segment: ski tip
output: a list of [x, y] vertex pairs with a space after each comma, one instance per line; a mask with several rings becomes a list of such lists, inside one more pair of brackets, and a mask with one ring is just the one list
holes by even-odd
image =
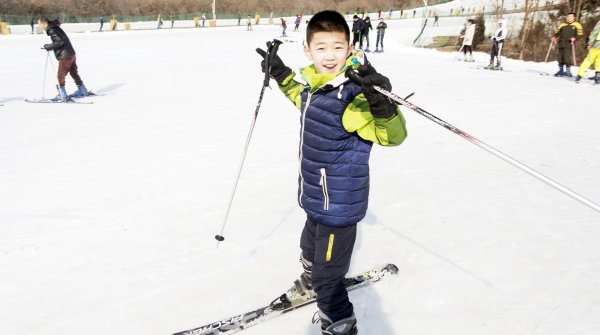
[[391, 264], [386, 265], [384, 269], [388, 271], [393, 274], [397, 274], [399, 270], [397, 266], [393, 264], [389, 263]]

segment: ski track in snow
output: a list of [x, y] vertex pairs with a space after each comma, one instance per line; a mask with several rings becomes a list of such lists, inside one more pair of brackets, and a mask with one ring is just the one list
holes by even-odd
[[[93, 105], [26, 104], [23, 98], [41, 98], [46, 54], [38, 48], [49, 40], [43, 35], [14, 35], [1, 37], [0, 134], [0, 333], [57, 334], [169, 334], [259, 307], [285, 291], [300, 273], [298, 240], [305, 216], [296, 203], [298, 113], [275, 87], [266, 92], [222, 243], [217, 249], [213, 236], [219, 232], [262, 82], [260, 60], [254, 49], [281, 33], [277, 26], [258, 26], [250, 33], [243, 27], [69, 34], [77, 53], [80, 72], [88, 88], [107, 95], [87, 98]], [[362, 334], [552, 335], [600, 333], [600, 215], [404, 107], [410, 137], [399, 148], [374, 148], [371, 160], [371, 193], [369, 213], [360, 226], [350, 273], [393, 262], [400, 268], [398, 277], [351, 293]], [[422, 20], [388, 20], [384, 54], [368, 54], [375, 67], [391, 79], [393, 91], [402, 96], [417, 92], [409, 101], [595, 201], [600, 203], [599, 87], [539, 75], [534, 71], [553, 73], [557, 65], [505, 60], [506, 72], [473, 70], [473, 64], [456, 60], [460, 55], [410, 47]], [[311, 306], [249, 329], [244, 334], [319, 334], [318, 328], [309, 322], [317, 306]], [[279, 50], [283, 60], [294, 69], [307, 64], [300, 43], [284, 43]], [[466, 18], [440, 18], [440, 28], [427, 28], [425, 36], [455, 34]], [[44, 97], [53, 97], [54, 70], [49, 65]], [[487, 64], [488, 55], [475, 52], [476, 64]], [[290, 38], [302, 41], [303, 32], [290, 32]], [[68, 93], [76, 88], [68, 76]]]

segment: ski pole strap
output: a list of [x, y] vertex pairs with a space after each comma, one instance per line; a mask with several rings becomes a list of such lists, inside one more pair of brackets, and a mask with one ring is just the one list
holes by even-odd
[[268, 44], [267, 53], [265, 57], [265, 76], [263, 84], [265, 87], [269, 86], [270, 77], [270, 73], [271, 63], [273, 58], [277, 53], [279, 46], [283, 43], [275, 38], [273, 41], [266, 43]]

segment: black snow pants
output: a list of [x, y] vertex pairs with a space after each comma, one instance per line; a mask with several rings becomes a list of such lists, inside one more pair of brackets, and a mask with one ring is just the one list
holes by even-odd
[[302, 232], [300, 244], [303, 257], [312, 263], [312, 285], [317, 295], [317, 307], [335, 322], [351, 316], [353, 312], [353, 306], [350, 302], [344, 284], [344, 278], [349, 269], [353, 249], [356, 237], [356, 224], [345, 227], [332, 227], [319, 224], [308, 219]]

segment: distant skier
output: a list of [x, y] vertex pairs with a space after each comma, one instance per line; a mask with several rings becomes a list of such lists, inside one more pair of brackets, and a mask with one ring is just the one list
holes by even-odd
[[294, 31], [299, 31], [299, 27], [301, 23], [302, 19], [303, 18], [299, 15], [298, 14], [295, 20], [295, 24]]
[[469, 19], [465, 28], [464, 34], [462, 35], [463, 39], [462, 49], [464, 54], [464, 60], [467, 61], [472, 62], [474, 61], [472, 53], [473, 49], [472, 47], [473, 41], [474, 36], [476, 28], [475, 22], [473, 19]]
[[70, 99], [65, 90], [65, 79], [68, 72], [74, 80], [78, 88], [71, 96], [78, 97], [85, 96], [88, 92], [81, 78], [78, 73], [78, 68], [76, 62], [76, 53], [67, 35], [60, 26], [58, 19], [51, 21], [45, 17], [41, 17], [38, 21], [38, 26], [50, 36], [52, 43], [43, 45], [43, 49], [50, 51], [54, 51], [55, 56], [59, 63], [57, 77], [59, 85], [59, 94], [53, 99], [66, 102]]
[[286, 33], [287, 25], [286, 20], [282, 17], [280, 18], [281, 22], [282, 32], [282, 37], [287, 37]]
[[594, 80], [596, 84], [600, 84], [600, 21], [598, 21], [594, 27], [588, 38], [587, 46], [588, 50], [588, 54], [584, 60], [580, 65], [576, 80], [578, 82], [585, 76], [589, 68], [594, 64], [595, 74]]
[[[384, 17], [380, 18], [379, 22], [376, 28], [377, 29], [376, 48], [374, 52], [376, 53], [380, 52], [383, 53], [384, 51], [384, 46], [383, 42], [385, 34], [385, 30], [387, 29], [387, 25], [384, 21]], [[381, 45], [381, 49], [379, 49], [379, 45]]]
[[34, 34], [34, 21], [33, 17], [30, 18], [31, 34]]
[[174, 17], [172, 14], [170, 17], [171, 25], [171, 29], [173, 28], [175, 20], [174, 21]]
[[503, 43], [505, 39], [507, 34], [507, 30], [505, 26], [505, 19], [499, 19], [497, 23], [497, 28], [494, 35], [490, 36], [492, 43], [492, 47], [490, 55], [490, 64], [484, 68], [488, 69], [499, 70], [503, 69], [502, 68], [501, 63], [501, 54]]
[[360, 19], [357, 15], [354, 15], [353, 18], [352, 32], [353, 34], [353, 46], [356, 50], [356, 44], [358, 41], [359, 45], [359, 49], [363, 50], [362, 49], [363, 45], [362, 40], [362, 33], [364, 25], [364, 21]]
[[249, 14], [247, 17], [247, 31], [251, 31], [252, 29], [252, 20]]
[[[370, 30], [374, 30], [373, 29], [369, 16], [367, 16], [364, 21], [362, 33], [363, 38], [366, 40], [366, 47], [365, 52], [370, 52], [369, 47], [370, 46], [369, 35]], [[362, 42], [361, 40], [361, 44], [362, 46]]]
[[99, 31], [102, 31], [104, 22], [104, 20], [103, 16], [100, 16], [99, 18], [100, 24]]
[[434, 17], [434, 22], [432, 26], [439, 26], [438, 22], [439, 18], [439, 14], [438, 16], [437, 12], [435, 12]]
[[241, 24], [241, 14], [238, 13], [237, 18], [238, 22], [237, 20], [237, 25], [240, 26]]
[[202, 22], [202, 27], [206, 27], [205, 26], [206, 17], [204, 13], [201, 18]]
[[[573, 49], [577, 40], [583, 36], [583, 29], [580, 23], [575, 21], [575, 17], [574, 13], [568, 13], [566, 17], [566, 21], [560, 24], [556, 32], [551, 38], [551, 44], [557, 44], [558, 56], [557, 55], [559, 69], [560, 70], [553, 75], [558, 77], [563, 76], [571, 77], [572, 75], [570, 69], [574, 61], [572, 58]], [[566, 71], [564, 68], [566, 65]]]

